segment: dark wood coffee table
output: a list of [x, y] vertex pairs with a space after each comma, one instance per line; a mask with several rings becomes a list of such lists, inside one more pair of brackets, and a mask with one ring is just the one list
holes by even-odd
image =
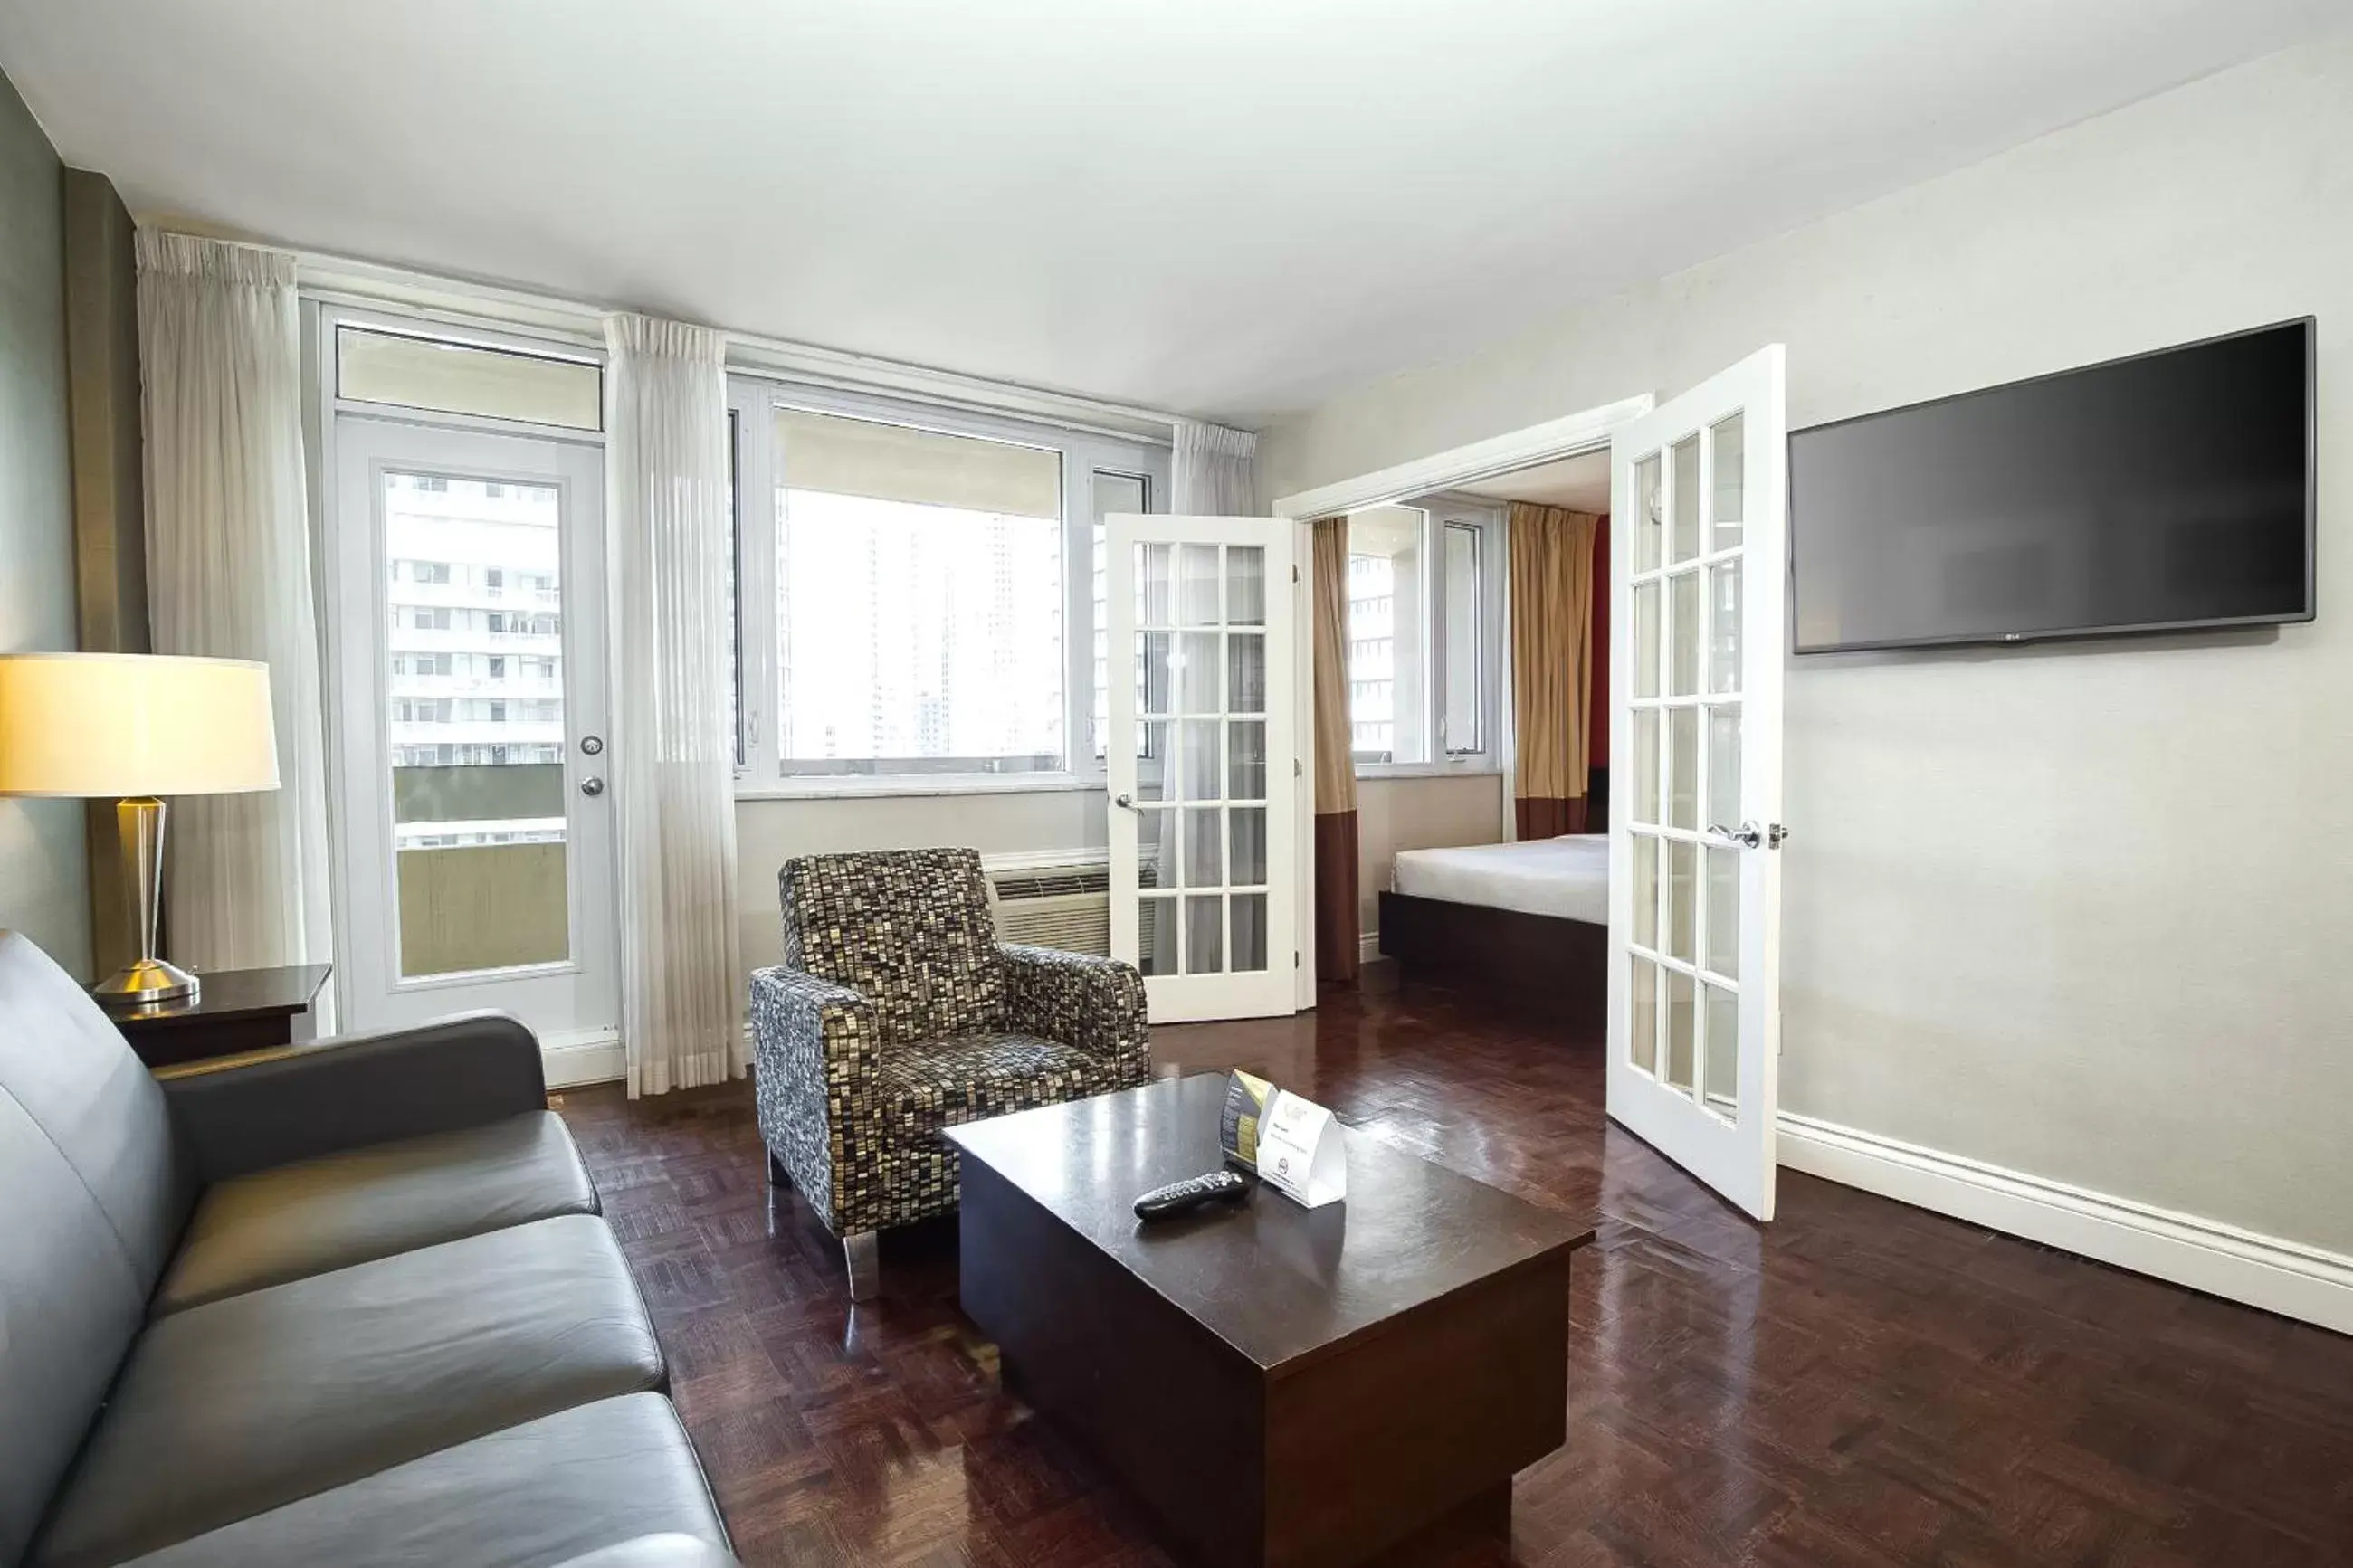
[[1131, 1209], [1141, 1192], [1217, 1166], [1223, 1076], [1199, 1075], [955, 1128], [946, 1134], [962, 1151], [962, 1310], [998, 1344], [1007, 1387], [1077, 1436], [1142, 1499], [1187, 1557], [1210, 1563], [1307, 1568], [1413, 1555], [1471, 1532], [1508, 1530], [1512, 1475], [1565, 1441], [1570, 1258], [1592, 1228], [1349, 1131], [1346, 1199], [1311, 1212], [1262, 1185], [1238, 1205], [1142, 1227]]

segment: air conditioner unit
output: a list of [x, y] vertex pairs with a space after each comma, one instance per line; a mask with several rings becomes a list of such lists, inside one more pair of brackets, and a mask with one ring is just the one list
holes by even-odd
[[983, 858], [989, 886], [996, 929], [1000, 941], [1100, 955], [1110, 952], [1108, 861], [1104, 850]]

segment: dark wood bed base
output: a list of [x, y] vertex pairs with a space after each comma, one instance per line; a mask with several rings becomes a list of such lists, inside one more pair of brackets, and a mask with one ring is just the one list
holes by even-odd
[[1383, 891], [1379, 895], [1379, 940], [1382, 955], [1398, 962], [1404, 981], [1434, 984], [1487, 997], [1514, 1014], [1598, 1037], [1606, 1030], [1607, 925]]

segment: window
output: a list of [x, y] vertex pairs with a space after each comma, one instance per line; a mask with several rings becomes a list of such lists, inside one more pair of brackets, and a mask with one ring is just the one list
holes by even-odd
[[[411, 561], [405, 563], [407, 579], [415, 583], [446, 584], [451, 581], [449, 563], [445, 562]], [[396, 578], [402, 574], [396, 563]]]
[[[602, 370], [596, 363], [481, 344], [343, 325], [336, 329], [337, 395], [340, 399], [591, 431], [602, 430]], [[441, 489], [444, 484], [419, 481], [417, 489]]]
[[1490, 571], [1498, 516], [1485, 507], [1375, 507], [1350, 515], [1346, 579], [1348, 664], [1352, 754], [1359, 767], [1440, 764], [1486, 765], [1490, 761], [1500, 654], [1499, 583]]
[[854, 780], [1061, 775], [1099, 766], [1104, 696], [1100, 546], [1104, 515], [1146, 510], [1166, 479], [1166, 451], [1145, 444], [967, 413], [739, 381], [733, 386], [738, 508], [736, 731], [744, 772], [752, 779], [820, 788]]
[[450, 611], [446, 607], [424, 608], [411, 608], [409, 624], [415, 630], [450, 630]]
[[487, 677], [492, 679], [503, 679], [507, 672], [507, 657], [501, 655], [489, 655], [487, 658]]

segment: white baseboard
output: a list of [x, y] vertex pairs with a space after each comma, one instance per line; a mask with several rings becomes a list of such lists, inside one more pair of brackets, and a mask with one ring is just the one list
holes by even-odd
[[543, 1037], [542, 1049], [544, 1077], [549, 1089], [560, 1089], [622, 1080], [627, 1075], [627, 1057], [617, 1036], [610, 1031], [585, 1031], [575, 1035], [557, 1035]]
[[1383, 958], [1378, 931], [1360, 931], [1359, 943], [1359, 955], [1360, 964], [1373, 963]]
[[1802, 1172], [2341, 1332], [2353, 1333], [2353, 1258], [1799, 1115], [1783, 1111], [1778, 1120], [1778, 1163]]

